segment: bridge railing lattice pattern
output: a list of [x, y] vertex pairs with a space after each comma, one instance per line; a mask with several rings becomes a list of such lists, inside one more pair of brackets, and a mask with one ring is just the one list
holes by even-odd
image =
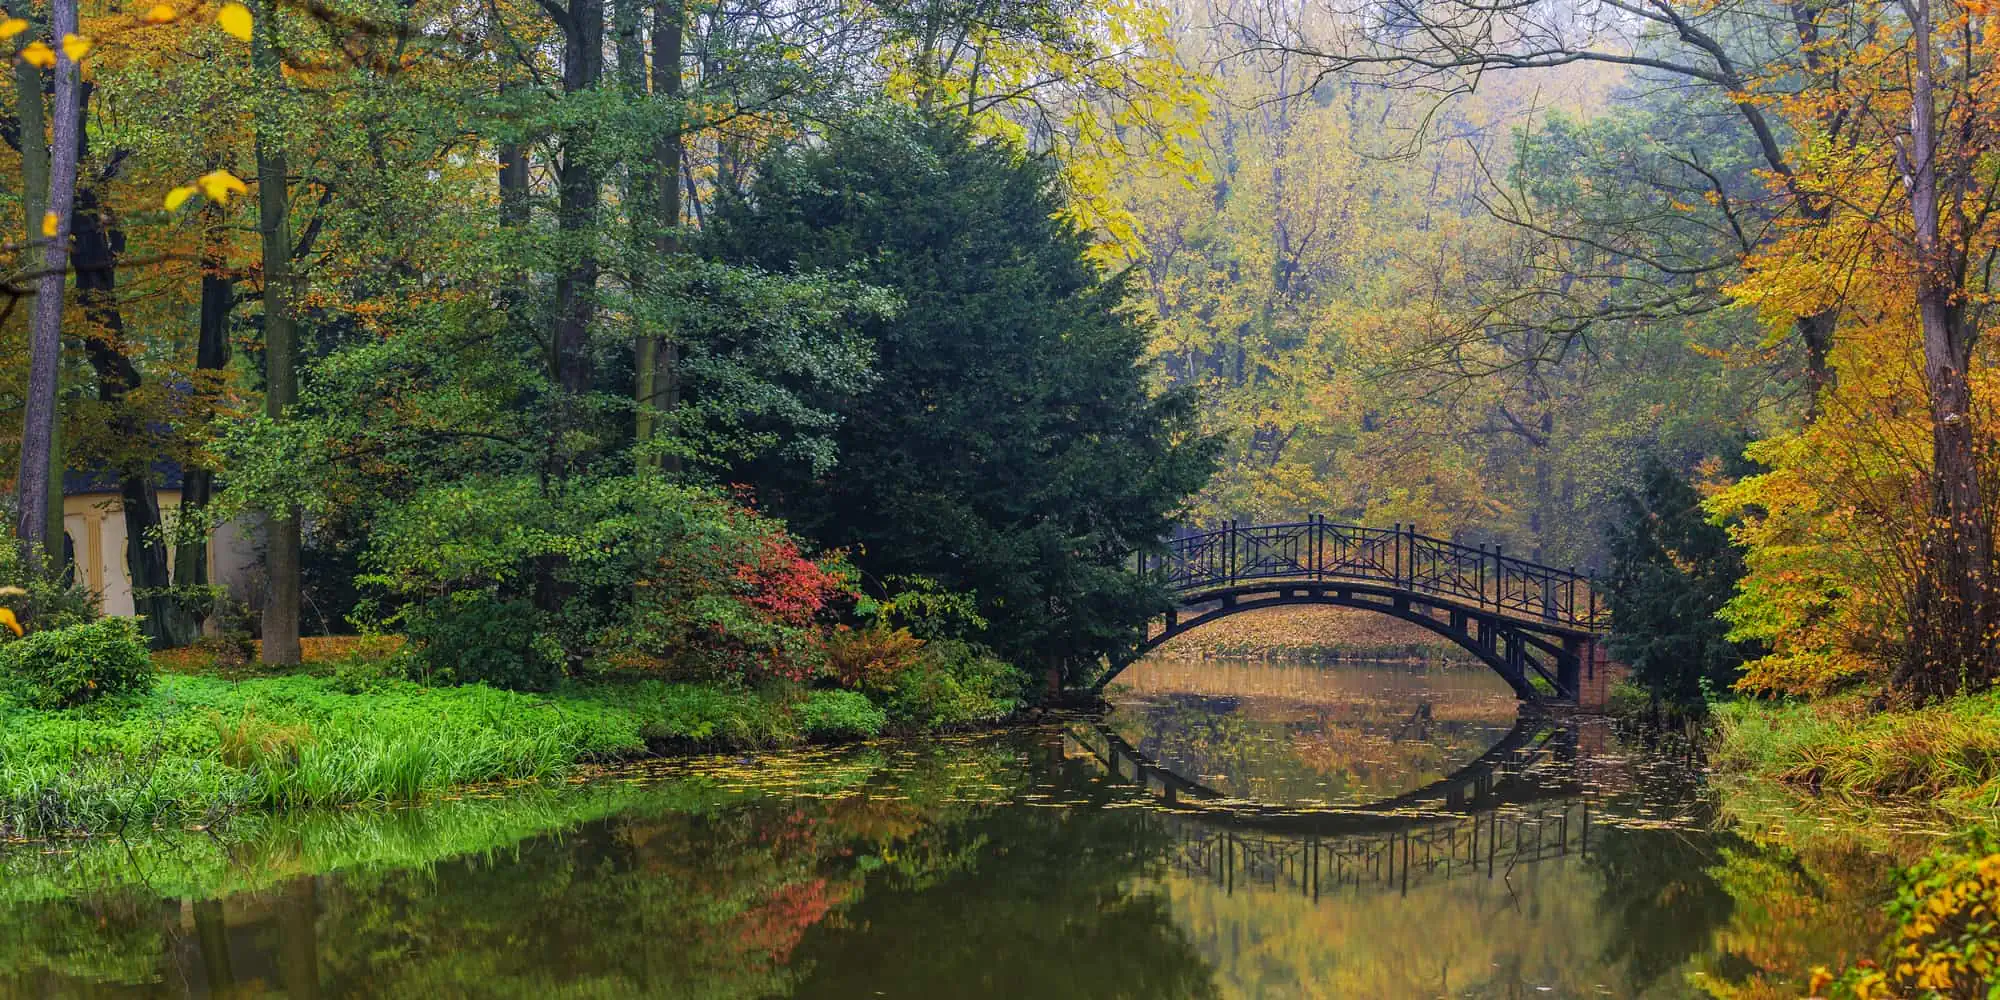
[[1422, 534], [1413, 525], [1378, 528], [1341, 524], [1316, 516], [1305, 522], [1258, 524], [1229, 521], [1214, 530], [1185, 533], [1170, 540], [1164, 553], [1140, 555], [1139, 570], [1161, 575], [1169, 588], [1179, 594], [1218, 589], [1261, 580], [1352, 581], [1382, 584], [1412, 592], [1461, 600], [1481, 607], [1587, 631], [1606, 631], [1609, 617], [1586, 575], [1507, 555], [1497, 546], [1471, 546]]

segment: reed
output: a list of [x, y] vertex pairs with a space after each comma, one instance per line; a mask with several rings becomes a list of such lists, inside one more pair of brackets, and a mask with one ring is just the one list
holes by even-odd
[[1715, 761], [1722, 769], [1842, 798], [1923, 801], [1955, 815], [1991, 819], [2000, 807], [2000, 695], [1985, 693], [1913, 710], [1873, 711], [1857, 696], [1794, 704], [1742, 702], [1725, 705], [1717, 714], [1719, 735]]

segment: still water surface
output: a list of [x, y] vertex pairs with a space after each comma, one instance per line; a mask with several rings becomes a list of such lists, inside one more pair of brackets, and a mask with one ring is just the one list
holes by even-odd
[[410, 810], [311, 817], [259, 829], [0, 854], [0, 997], [649, 997], [1340, 998], [1797, 996], [1806, 969], [1847, 960], [1879, 939], [1884, 862], [1866, 850], [1788, 850], [1723, 829], [1694, 754], [1677, 741], [1621, 737], [1607, 724], [1520, 717], [1507, 686], [1482, 669], [1384, 665], [1297, 666], [1154, 662], [1133, 669], [1113, 714], [954, 739], [672, 762], [603, 774], [567, 789], [468, 798]]

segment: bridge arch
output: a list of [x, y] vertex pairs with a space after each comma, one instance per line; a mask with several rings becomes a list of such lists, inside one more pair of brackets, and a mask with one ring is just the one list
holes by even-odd
[[1205, 824], [1238, 831], [1333, 836], [1415, 829], [1436, 823], [1441, 816], [1486, 812], [1501, 806], [1520, 806], [1578, 797], [1584, 790], [1574, 774], [1562, 769], [1544, 776], [1535, 765], [1546, 760], [1571, 761], [1577, 754], [1577, 732], [1542, 716], [1524, 714], [1497, 743], [1447, 776], [1416, 789], [1370, 803], [1338, 809], [1301, 809], [1233, 799], [1216, 789], [1179, 774], [1136, 749], [1100, 721], [1072, 727], [1066, 735], [1121, 780], [1135, 782], [1154, 794], [1163, 808], [1197, 817]]
[[[1158, 555], [1140, 557], [1137, 568], [1165, 584], [1177, 600], [1160, 629], [1114, 660], [1093, 687], [1100, 692], [1130, 664], [1172, 638], [1234, 614], [1277, 606], [1322, 605], [1370, 610], [1416, 624], [1464, 648], [1500, 675], [1523, 701], [1577, 700], [1583, 666], [1610, 625], [1587, 576], [1507, 556], [1497, 547], [1469, 546], [1420, 534], [1413, 526], [1384, 529], [1338, 524], [1316, 516], [1308, 521], [1262, 525], [1229, 522], [1212, 531], [1181, 533]], [[1535, 677], [1545, 682], [1552, 695], [1535, 688]]]

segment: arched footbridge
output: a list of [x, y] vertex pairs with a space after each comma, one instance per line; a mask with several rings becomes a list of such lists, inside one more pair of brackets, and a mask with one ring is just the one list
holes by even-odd
[[1586, 670], [1601, 660], [1599, 644], [1610, 628], [1609, 614], [1585, 574], [1505, 555], [1499, 546], [1470, 546], [1422, 534], [1413, 526], [1374, 528], [1336, 523], [1317, 516], [1302, 522], [1263, 524], [1229, 521], [1217, 529], [1179, 534], [1158, 554], [1142, 554], [1137, 569], [1162, 581], [1175, 596], [1175, 607], [1149, 627], [1145, 641], [1114, 660], [1095, 686], [1100, 691], [1135, 660], [1175, 637], [1231, 615], [1262, 608], [1291, 605], [1323, 605], [1366, 609], [1411, 622], [1457, 644], [1498, 673], [1523, 700], [1577, 702]]

